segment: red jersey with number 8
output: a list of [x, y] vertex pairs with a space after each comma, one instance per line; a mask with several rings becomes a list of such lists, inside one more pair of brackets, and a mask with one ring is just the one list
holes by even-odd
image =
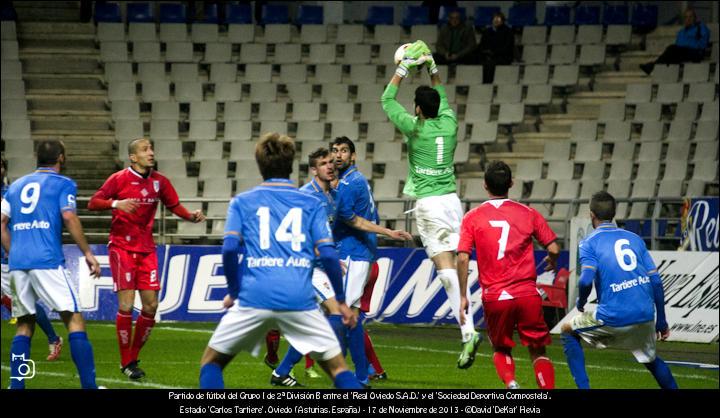
[[471, 253], [475, 247], [483, 301], [504, 300], [533, 295], [537, 295], [536, 280], [537, 276], [534, 257], [533, 238], [537, 239], [544, 247], [556, 240], [556, 235], [551, 229], [541, 214], [532, 208], [508, 199], [493, 199], [485, 202], [466, 214], [462, 222], [458, 252]]
[[128, 251], [146, 253], [155, 251], [155, 244], [152, 236], [155, 215], [159, 200], [169, 209], [179, 205], [179, 199], [176, 191], [169, 180], [159, 172], [152, 170], [145, 177], [131, 168], [127, 168], [111, 175], [92, 198], [119, 200], [134, 199], [139, 205], [134, 213], [127, 213], [117, 209], [113, 209], [109, 241], [110, 245], [119, 247]]

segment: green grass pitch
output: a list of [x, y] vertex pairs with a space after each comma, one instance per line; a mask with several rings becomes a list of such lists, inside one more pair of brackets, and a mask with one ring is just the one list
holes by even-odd
[[[458, 330], [454, 327], [418, 327], [381, 324], [369, 324], [369, 329], [379, 356], [389, 376], [387, 381], [373, 383], [373, 388], [410, 388], [502, 389], [502, 385], [496, 375], [491, 359], [491, 350], [486, 341], [481, 344], [474, 366], [467, 370], [457, 370], [456, 362], [460, 347]], [[209, 323], [161, 323], [156, 326], [148, 343], [141, 353], [141, 366], [148, 376], [140, 382], [131, 382], [119, 372], [119, 359], [114, 322], [89, 322], [88, 333], [94, 349], [98, 383], [109, 388], [197, 388], [200, 357], [215, 326]], [[649, 372], [626, 351], [586, 349], [586, 358], [591, 384], [594, 388], [657, 388], [656, 384]], [[79, 384], [67, 341], [60, 359], [55, 362], [44, 361], [48, 351], [45, 337], [37, 327], [32, 347], [32, 357], [36, 363], [36, 377], [26, 383], [28, 388], [78, 388]], [[270, 369], [258, 358], [242, 353], [225, 369], [225, 383], [227, 388], [269, 388]], [[667, 360], [690, 361], [718, 364], [718, 344], [664, 343], [658, 345], [659, 355]], [[718, 388], [718, 371], [674, 366], [670, 366], [680, 388]], [[554, 342], [548, 349], [548, 354], [554, 362], [556, 370], [556, 387], [561, 388], [575, 388], [567, 368], [559, 339], [554, 336]], [[526, 349], [520, 345], [514, 349], [518, 381], [523, 388], [535, 388], [536, 386]], [[9, 386], [9, 348], [16, 328], [3, 320], [2, 327], [1, 381], [4, 388]], [[329, 378], [309, 379], [304, 376], [304, 360], [296, 366], [294, 373], [301, 383], [311, 388], [332, 388]], [[60, 322], [54, 322], [57, 332], [67, 340], [66, 333]], [[287, 345], [283, 339], [281, 346], [281, 356]]]

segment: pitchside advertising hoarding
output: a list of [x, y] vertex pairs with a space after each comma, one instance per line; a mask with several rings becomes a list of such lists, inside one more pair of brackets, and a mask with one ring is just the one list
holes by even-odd
[[[424, 250], [417, 248], [381, 248], [378, 255], [379, 275], [374, 290], [369, 317], [375, 320], [390, 323], [456, 323], [440, 280], [436, 279], [432, 261], [428, 259]], [[218, 321], [223, 313], [222, 300], [226, 293], [226, 284], [222, 265], [221, 246], [158, 246], [159, 277], [162, 287], [159, 305], [159, 319], [173, 321]], [[117, 312], [117, 302], [114, 294], [106, 246], [102, 245], [91, 246], [103, 269], [100, 279], [91, 279], [82, 255], [76, 246], [67, 244], [64, 248], [67, 270], [74, 279], [79, 280], [80, 302], [86, 318], [93, 320], [114, 320]], [[472, 295], [472, 309], [476, 323], [481, 323], [482, 315], [476, 263], [471, 260], [469, 282]], [[542, 261], [545, 251], [536, 251], [536, 263], [540, 274], [544, 267]], [[559, 266], [567, 268], [567, 253], [563, 253], [559, 261]], [[134, 305], [138, 310], [141, 305], [138, 296]]]

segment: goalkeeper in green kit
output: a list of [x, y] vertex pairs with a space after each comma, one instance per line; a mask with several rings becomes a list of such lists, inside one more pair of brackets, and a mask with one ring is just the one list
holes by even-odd
[[[408, 151], [409, 172], [403, 193], [417, 199], [415, 211], [417, 227], [429, 258], [433, 260], [438, 275], [447, 293], [454, 317], [460, 322], [460, 290], [456, 266], [456, 255], [463, 212], [461, 203], [456, 193], [456, 181], [454, 171], [454, 153], [457, 142], [457, 116], [450, 107], [433, 58], [429, 49], [423, 41], [416, 41], [408, 47], [381, 99], [382, 106], [391, 121], [404, 135]], [[402, 81], [412, 70], [426, 66], [433, 87], [421, 86], [415, 90], [415, 115], [409, 114], [395, 98]], [[465, 369], [472, 365], [482, 336], [474, 330], [473, 316], [466, 313], [465, 324], [460, 324], [463, 344], [462, 351], [458, 360], [458, 368]], [[468, 290], [467, 299], [471, 298]]]

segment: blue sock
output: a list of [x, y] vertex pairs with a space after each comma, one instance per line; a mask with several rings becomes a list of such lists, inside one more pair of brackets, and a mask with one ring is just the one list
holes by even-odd
[[563, 350], [568, 362], [568, 367], [574, 379], [576, 384], [579, 389], [590, 389], [589, 380], [586, 370], [584, 352], [578, 336], [571, 334], [563, 333], [561, 337], [563, 344]]
[[84, 389], [97, 389], [96, 378], [96, 373], [92, 346], [85, 331], [80, 332], [73, 332], [68, 335], [71, 351], [71, 356], [80, 376], [81, 386]]
[[376, 372], [372, 364], [368, 362], [368, 375], [374, 375]]
[[328, 316], [328, 320], [340, 344], [344, 358], [346, 351], [346, 343], [345, 338], [346, 328], [342, 321], [342, 315], [338, 315], [334, 314]]
[[42, 330], [46, 335], [48, 339], [48, 343], [51, 344], [57, 342], [59, 338], [55, 332], [53, 327], [44, 309], [40, 304], [36, 304], [36, 323]]
[[334, 383], [335, 387], [339, 389], [364, 389], [362, 385], [353, 374], [353, 373], [348, 370], [340, 373], [335, 376]]
[[291, 345], [290, 345], [288, 350], [285, 356], [281, 362], [275, 370], [275, 373], [281, 376], [285, 376], [289, 375], [295, 365], [302, 359], [303, 355], [299, 352]]
[[208, 363], [201, 367], [200, 376], [200, 389], [224, 389], [224, 384], [222, 370], [218, 364], [214, 363]]
[[647, 369], [652, 373], [661, 388], [666, 389], [678, 389], [677, 384], [668, 366], [661, 358], [656, 356], [655, 360], [653, 362], [644, 364]]
[[11, 367], [11, 372], [10, 389], [25, 389], [25, 379], [15, 379], [11, 377], [29, 376], [33, 374], [31, 370], [26, 367], [20, 368], [23, 365], [29, 364], [25, 360], [29, 360], [30, 356], [31, 338], [27, 336], [18, 335], [13, 338], [11, 345], [11, 357], [10, 361]]
[[362, 323], [358, 322], [356, 327], [348, 331], [349, 341], [349, 348], [355, 368], [355, 372], [357, 379], [361, 382], [367, 382], [368, 377], [367, 370], [368, 372], [367, 360], [364, 345], [364, 331]]

